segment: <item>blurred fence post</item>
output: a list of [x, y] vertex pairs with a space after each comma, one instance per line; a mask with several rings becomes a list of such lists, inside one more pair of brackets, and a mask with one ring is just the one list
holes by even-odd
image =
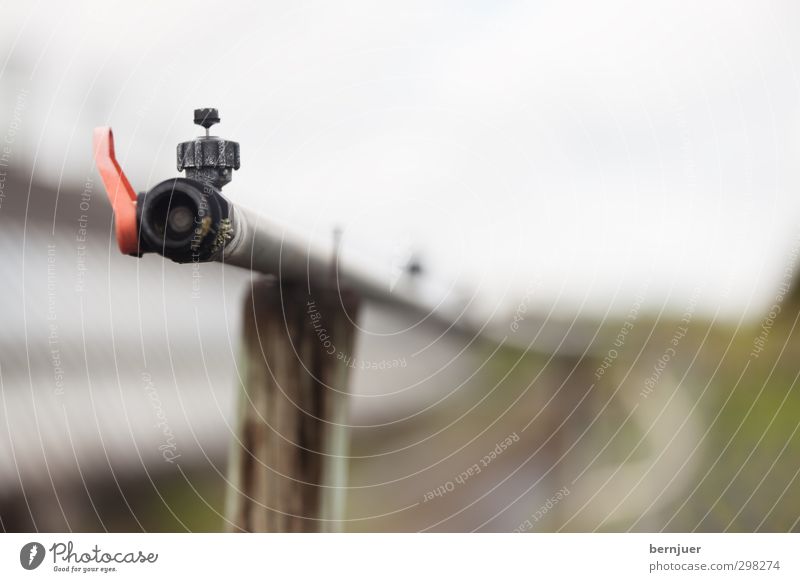
[[356, 296], [332, 287], [309, 288], [306, 282], [288, 283], [269, 277], [256, 279], [245, 301], [240, 400], [237, 414], [238, 434], [231, 450], [230, 485], [227, 503], [228, 528], [233, 531], [284, 532], [337, 531], [343, 518], [347, 468], [347, 385], [355, 338]]

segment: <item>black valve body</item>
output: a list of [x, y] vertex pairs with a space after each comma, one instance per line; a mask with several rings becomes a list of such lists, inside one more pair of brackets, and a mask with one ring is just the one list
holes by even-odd
[[206, 128], [206, 135], [177, 145], [177, 169], [184, 172], [186, 177], [165, 180], [146, 192], [139, 194], [137, 201], [137, 224], [139, 228], [139, 253], [156, 252], [179, 263], [204, 262], [217, 259], [233, 232], [231, 205], [221, 192], [221, 188], [231, 181], [233, 171], [240, 168], [239, 143], [208, 134], [208, 130], [221, 120], [216, 108], [203, 108], [194, 110], [194, 123]]
[[231, 206], [218, 187], [210, 183], [184, 178], [172, 178], [159, 183], [149, 191], [139, 194], [137, 205], [137, 217], [141, 253], [157, 252], [174, 261], [181, 263], [210, 261], [216, 258], [232, 235]]

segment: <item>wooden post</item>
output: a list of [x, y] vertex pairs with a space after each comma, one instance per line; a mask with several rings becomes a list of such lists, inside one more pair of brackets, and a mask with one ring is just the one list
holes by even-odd
[[245, 303], [244, 338], [240, 370], [242, 383], [238, 413], [238, 434], [231, 451], [230, 485], [227, 503], [228, 528], [233, 531], [282, 532], [337, 531], [342, 524], [346, 483], [348, 445], [347, 430], [347, 397], [348, 363], [352, 361], [357, 303], [355, 296], [332, 287], [317, 286], [310, 291], [306, 282], [289, 283], [266, 277], [255, 281]]

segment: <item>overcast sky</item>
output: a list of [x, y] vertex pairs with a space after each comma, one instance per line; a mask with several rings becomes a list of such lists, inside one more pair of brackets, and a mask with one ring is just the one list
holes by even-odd
[[709, 315], [758, 315], [775, 293], [800, 224], [800, 5], [792, 2], [346, 2], [105, 2], [5, 2], [0, 9], [0, 133], [5, 133], [16, 109], [22, 127], [14, 142], [14, 157], [32, 167], [37, 179], [81, 184], [91, 174], [91, 127], [112, 124], [119, 154], [133, 186], [141, 190], [175, 174], [174, 145], [197, 134], [191, 123], [193, 107], [218, 106], [223, 120], [217, 132], [241, 143], [242, 166], [226, 193], [295, 229], [327, 241], [334, 224], [344, 226], [346, 255], [389, 272], [413, 251], [421, 252], [431, 278], [468, 296], [476, 292], [481, 309], [513, 310], [528, 290], [529, 308], [577, 313], [627, 312], [634, 297], [644, 291], [648, 308], [682, 311], [694, 296]]

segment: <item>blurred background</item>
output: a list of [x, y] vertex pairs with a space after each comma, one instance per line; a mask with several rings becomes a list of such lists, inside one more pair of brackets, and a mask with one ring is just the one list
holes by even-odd
[[235, 424], [243, 300], [253, 278], [243, 270], [205, 263], [198, 271], [150, 255], [138, 260], [118, 254], [111, 211], [92, 159], [91, 130], [98, 125], [113, 125], [119, 160], [138, 192], [175, 175], [175, 145], [198, 134], [191, 117], [195, 107], [218, 107], [223, 121], [215, 130], [241, 144], [242, 164], [226, 194], [315, 241], [330, 243], [334, 228], [342, 229], [342, 258], [369, 268], [391, 290], [414, 283], [404, 267], [413, 259], [422, 265], [420, 289], [486, 333], [447, 332], [382, 306], [364, 306], [354, 358], [346, 531], [787, 531], [800, 529], [800, 419], [797, 267], [800, 213], [800, 5], [787, 0], [767, 2], [291, 2], [5, 2], [0, 23], [0, 269], [5, 283], [0, 306], [0, 525], [4, 531], [222, 531], [228, 454]]

